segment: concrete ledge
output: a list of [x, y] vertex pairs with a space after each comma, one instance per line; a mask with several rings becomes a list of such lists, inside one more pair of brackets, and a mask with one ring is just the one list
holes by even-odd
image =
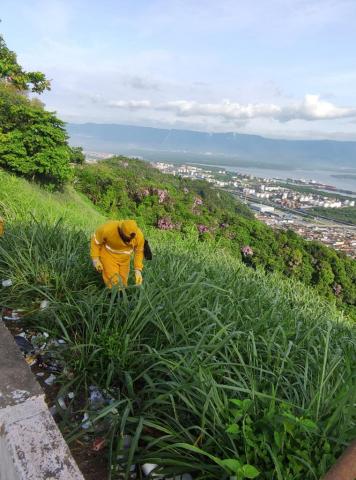
[[84, 479], [46, 405], [43, 392], [23, 358], [12, 337], [2, 322], [0, 320], [0, 480], [84, 480]]

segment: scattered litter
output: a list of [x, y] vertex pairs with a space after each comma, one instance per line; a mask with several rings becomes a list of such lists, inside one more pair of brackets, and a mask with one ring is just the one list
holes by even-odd
[[53, 417], [57, 412], [57, 408], [56, 405], [53, 405], [53, 406], [49, 408], [49, 411]]
[[64, 410], [68, 409], [67, 408], [65, 401], [63, 397], [59, 397], [57, 400], [58, 403], [60, 407]]
[[47, 385], [51, 386], [55, 381], [56, 379], [56, 376], [52, 374], [44, 381]]
[[26, 338], [26, 333], [24, 332], [22, 332], [17, 335], [17, 336], [21, 337]]
[[69, 392], [67, 396], [68, 396], [69, 399], [73, 399], [75, 395], [74, 392]]
[[32, 366], [36, 364], [37, 362], [37, 357], [34, 355], [26, 355], [25, 358], [26, 363], [31, 367]]
[[105, 402], [105, 399], [103, 394], [98, 387], [92, 385], [88, 387], [90, 392], [89, 400], [92, 407], [95, 408], [101, 407]]
[[47, 308], [48, 308], [49, 305], [49, 301], [48, 300], [45, 300], [41, 301], [40, 305], [40, 309], [43, 310]]
[[5, 321], [16, 321], [20, 320], [23, 315], [23, 314], [20, 310], [16, 310], [9, 308], [4, 308], [2, 312], [2, 319]]
[[5, 287], [9, 287], [13, 285], [13, 283], [11, 279], [5, 279], [7, 280], [2, 280], [2, 286]]
[[46, 374], [43, 372], [39, 372], [35, 375], [38, 377], [42, 377]]
[[57, 343], [61, 345], [66, 344], [66, 341], [63, 339], [59, 339], [58, 338]]
[[106, 441], [104, 437], [99, 437], [95, 439], [92, 446], [92, 450], [95, 451], [99, 451], [103, 448], [104, 448]]
[[47, 341], [45, 336], [41, 333], [40, 334], [32, 336], [31, 341], [36, 347], [42, 350], [46, 347], [46, 345]]
[[18, 335], [17, 334], [14, 338], [16, 343], [22, 352], [27, 353], [34, 352], [34, 347], [27, 339], [22, 336]]
[[41, 355], [40, 362], [41, 366], [49, 372], [56, 373], [60, 373], [63, 369], [63, 368], [59, 361], [55, 360], [53, 357], [50, 353], [47, 353], [42, 356]]
[[159, 466], [157, 464], [153, 464], [147, 463], [142, 465], [142, 470], [145, 476], [151, 475], [150, 474], [151, 472]]
[[84, 413], [84, 415], [82, 421], [82, 428], [85, 429], [89, 429], [91, 425], [91, 422], [89, 421], [89, 417], [88, 413]]

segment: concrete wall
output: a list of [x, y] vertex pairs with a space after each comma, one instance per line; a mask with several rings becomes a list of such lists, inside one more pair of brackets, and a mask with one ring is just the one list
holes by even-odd
[[0, 320], [0, 480], [84, 480], [71, 454], [46, 405], [43, 392], [23, 358], [12, 337], [2, 322]]

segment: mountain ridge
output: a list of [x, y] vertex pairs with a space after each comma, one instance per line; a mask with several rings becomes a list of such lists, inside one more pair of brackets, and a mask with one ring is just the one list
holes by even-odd
[[[72, 143], [80, 143], [86, 148], [100, 150], [109, 150], [113, 153], [131, 153], [145, 151], [165, 152], [174, 156], [183, 157], [190, 154], [197, 157], [190, 161], [195, 161], [205, 159], [207, 163], [214, 164], [212, 156], [223, 157], [225, 165], [237, 165], [242, 163], [255, 164], [287, 168], [310, 168], [312, 162], [314, 168], [333, 167], [356, 168], [356, 141], [328, 140], [329, 139], [314, 140], [273, 139], [261, 136], [232, 132], [214, 133], [191, 130], [168, 129], [110, 123], [104, 124], [90, 122], [81, 124], [67, 123], [67, 130]], [[184, 158], [176, 158], [176, 161], [184, 161]], [[221, 158], [217, 158], [217, 163], [221, 163]]]

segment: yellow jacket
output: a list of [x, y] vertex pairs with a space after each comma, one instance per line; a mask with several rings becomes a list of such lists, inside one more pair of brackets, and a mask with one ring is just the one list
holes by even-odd
[[108, 252], [115, 256], [118, 255], [121, 259], [125, 255], [131, 255], [134, 251], [134, 269], [142, 271], [143, 267], [144, 247], [144, 236], [142, 232], [138, 227], [134, 221], [128, 221], [133, 225], [132, 232], [137, 235], [128, 243], [125, 243], [121, 238], [117, 229], [124, 223], [129, 223], [126, 221], [120, 220], [122, 221], [110, 221], [100, 226], [91, 238], [91, 245], [90, 254], [92, 258], [100, 258], [101, 252], [104, 247]]

